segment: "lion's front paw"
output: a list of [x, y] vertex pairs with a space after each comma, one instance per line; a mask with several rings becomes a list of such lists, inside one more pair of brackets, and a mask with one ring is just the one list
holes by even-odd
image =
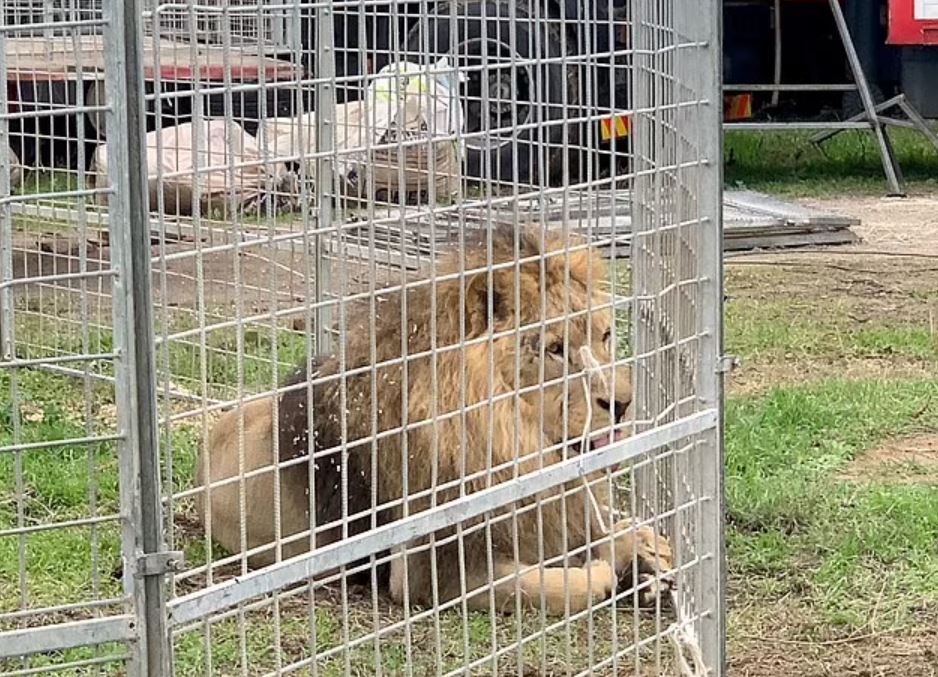
[[[626, 537], [618, 536], [616, 556], [617, 563], [616, 570], [619, 575], [619, 589], [625, 591], [637, 588], [639, 608], [654, 606], [656, 598], [661, 598], [662, 603], [667, 601], [667, 595], [673, 584], [669, 576], [673, 562], [672, 551], [668, 540], [646, 525], [633, 530], [626, 531]], [[638, 570], [638, 583], [633, 582], [633, 557], [636, 562]], [[625, 522], [616, 526], [616, 532], [630, 529], [630, 523]], [[626, 598], [631, 605], [631, 593]]]
[[[670, 544], [666, 538], [657, 534], [649, 526], [643, 526], [636, 530], [634, 537], [634, 551], [637, 559], [640, 572], [650, 574], [669, 572], [673, 562]], [[625, 565], [631, 568], [631, 560]]]

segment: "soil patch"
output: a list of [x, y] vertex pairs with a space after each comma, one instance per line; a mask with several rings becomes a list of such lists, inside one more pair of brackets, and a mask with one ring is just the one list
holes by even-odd
[[897, 485], [921, 485], [938, 486], [938, 434], [922, 434], [891, 441], [876, 449], [869, 451], [854, 459], [840, 475], [839, 479], [850, 481]]
[[791, 361], [755, 360], [744, 361], [730, 376], [727, 382], [728, 393], [733, 396], [757, 396], [775, 388], [792, 388], [810, 382], [833, 380], [859, 381], [932, 379], [938, 377], [938, 372], [931, 363], [898, 357], [890, 359], [875, 357], [864, 358], [814, 359], [800, 357]]
[[938, 255], [938, 211], [936, 207], [938, 199], [934, 194], [920, 194], [902, 198], [855, 196], [851, 195], [835, 198], [797, 200], [803, 204], [858, 218], [862, 224], [851, 228], [863, 241], [847, 248], [870, 249], [932, 255]]

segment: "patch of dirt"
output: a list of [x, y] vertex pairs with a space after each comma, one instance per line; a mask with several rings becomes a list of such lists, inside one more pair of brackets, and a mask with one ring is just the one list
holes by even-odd
[[732, 643], [729, 651], [730, 675], [739, 677], [938, 677], [938, 629], [924, 632], [865, 633], [826, 641], [791, 640], [773, 636], [745, 636]]
[[[752, 302], [785, 300], [785, 309], [795, 320], [808, 318], [838, 330], [862, 329], [866, 325], [894, 321], [903, 325], [918, 324], [938, 336], [938, 194], [912, 196], [905, 199], [849, 196], [797, 200], [803, 204], [861, 219], [853, 229], [862, 239], [859, 243], [841, 246], [734, 255], [727, 259], [726, 285], [729, 305], [736, 299]], [[899, 355], [854, 356], [840, 355], [828, 360], [805, 354], [777, 358], [755, 359], [743, 363], [727, 382], [731, 394], [755, 395], [774, 385], [783, 386], [835, 377], [853, 379], [937, 377], [935, 364]]]
[[854, 459], [837, 478], [848, 481], [896, 485], [912, 485], [916, 484], [938, 486], [938, 434], [923, 434], [891, 441], [876, 449], [867, 452]]
[[[256, 312], [296, 302], [305, 287], [304, 279], [298, 271], [302, 268], [303, 256], [301, 252], [278, 251], [273, 249], [236, 252], [229, 250], [197, 254], [195, 242], [168, 242], [164, 248], [167, 257], [171, 257], [164, 265], [156, 259], [153, 265], [153, 296], [155, 305], [194, 307], [198, 286], [202, 286], [207, 307], [233, 306], [240, 288], [243, 307]], [[110, 248], [107, 244], [93, 240], [82, 241], [80, 237], [49, 234], [17, 233], [13, 246], [14, 279], [75, 274], [83, 268], [88, 271], [107, 270], [110, 266]], [[91, 293], [106, 299], [110, 294], [111, 277], [106, 275], [85, 284]], [[55, 289], [79, 291], [84, 283], [76, 278], [55, 281]], [[28, 297], [39, 295], [42, 291], [37, 285], [26, 284], [15, 287], [16, 291]], [[151, 252], [155, 258], [161, 254], [160, 247], [154, 246]], [[239, 275], [241, 280], [240, 285], [234, 283]]]
[[938, 370], [930, 363], [899, 357], [889, 358], [865, 357], [849, 359], [819, 359], [801, 358], [783, 361], [761, 360], [745, 361], [731, 373], [727, 381], [728, 393], [737, 396], [756, 396], [773, 388], [793, 387], [809, 381], [820, 381], [838, 379], [850, 381], [901, 380], [905, 379], [912, 380], [938, 377]]
[[938, 196], [925, 194], [898, 198], [847, 196], [836, 198], [798, 200], [803, 204], [861, 219], [861, 224], [851, 229], [863, 239], [860, 243], [842, 248], [866, 249], [873, 248], [895, 252], [910, 252], [921, 254], [938, 255]]
[[863, 380], [938, 377], [938, 366], [930, 360], [868, 347], [868, 354], [854, 352], [848, 341], [841, 347], [840, 336], [893, 323], [906, 327], [918, 326], [938, 337], [938, 260], [933, 262], [892, 256], [861, 256], [842, 253], [842, 247], [815, 253], [793, 251], [780, 253], [753, 255], [729, 259], [726, 265], [727, 309], [739, 308], [741, 313], [758, 311], [755, 322], [784, 327], [786, 323], [814, 326], [830, 342], [786, 355], [744, 356], [741, 365], [727, 379], [728, 393], [735, 395], [756, 395], [774, 386], [789, 386], [834, 378]]
[[[203, 322], [208, 326], [227, 323], [234, 318], [264, 318], [263, 323], [270, 324], [269, 313], [275, 311], [283, 315], [276, 322], [281, 326], [304, 332], [305, 299], [313, 294], [316, 270], [301, 242], [292, 247], [276, 247], [260, 241], [242, 245], [220, 244], [206, 236], [200, 245], [191, 237], [151, 245], [151, 295], [157, 332], [191, 329]], [[23, 318], [45, 315], [111, 326], [111, 250], [108, 242], [51, 232], [35, 233], [15, 232], [13, 246], [13, 277], [24, 282], [13, 286], [13, 298]], [[323, 262], [322, 270], [332, 288], [343, 289], [342, 295], [347, 296], [369, 289], [369, 277], [373, 274], [378, 287], [400, 283], [400, 272], [393, 275], [380, 262], [373, 271], [363, 262], [354, 260], [341, 265], [331, 258]], [[87, 299], [88, 320], [81, 320], [82, 296]]]
[[863, 627], [843, 628], [825, 622], [811, 601], [801, 596], [795, 587], [769, 594], [755, 579], [730, 580], [728, 620], [729, 628], [727, 650], [729, 665], [728, 674], [734, 677], [938, 677], [938, 608], [920, 601], [908, 600], [914, 610], [914, 628], [892, 624], [887, 606], [877, 607]]

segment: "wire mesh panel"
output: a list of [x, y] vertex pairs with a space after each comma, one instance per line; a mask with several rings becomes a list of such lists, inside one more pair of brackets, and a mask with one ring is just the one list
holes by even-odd
[[136, 619], [131, 610], [135, 592], [132, 564], [137, 543], [129, 517], [135, 505], [133, 464], [127, 427], [129, 366], [127, 323], [114, 324], [113, 318], [127, 319], [119, 289], [126, 288], [126, 248], [99, 221], [94, 205], [102, 194], [87, 172], [96, 137], [88, 122], [92, 116], [110, 117], [114, 109], [87, 94], [116, 73], [104, 46], [115, 47], [112, 19], [91, 2], [4, 3], [0, 31], [0, 266], [0, 624], [0, 672], [12, 674], [119, 672], [139, 664], [133, 637]]
[[[12, 148], [0, 165], [4, 402], [10, 429], [0, 448], [0, 572], [5, 671], [22, 674], [67, 660], [103, 674], [722, 674], [721, 396], [719, 382], [721, 287], [718, 3], [667, 0], [572, 3], [534, 0], [106, 3], [77, 19], [10, 21], [0, 31], [0, 70], [11, 84], [12, 34], [50, 28], [70, 33], [73, 49], [60, 59], [73, 93], [25, 116], [9, 97], [0, 100], [0, 135]], [[49, 140], [71, 142], [60, 156], [18, 150], [19, 119], [69, 118]], [[30, 536], [79, 529], [68, 566]], [[66, 645], [50, 637], [75, 618], [107, 621]], [[92, 78], [73, 63], [93, 53]], [[129, 659], [110, 663], [110, 639]]]

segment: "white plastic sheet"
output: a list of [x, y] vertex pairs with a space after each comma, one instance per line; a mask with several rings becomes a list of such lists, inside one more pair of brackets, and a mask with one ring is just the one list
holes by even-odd
[[[408, 62], [391, 63], [375, 75], [361, 100], [336, 106], [333, 117], [335, 170], [340, 191], [349, 196], [382, 198], [390, 195], [427, 193], [433, 183], [437, 199], [448, 197], [457, 191], [464, 152], [458, 139], [463, 123], [454, 70], [446, 57], [430, 67]], [[317, 158], [321, 152], [317, 142], [317, 112], [311, 112], [297, 117], [275, 118], [263, 122], [258, 135], [272, 156], [289, 159], [308, 180], [315, 178]]]
[[[263, 157], [257, 140], [235, 123], [222, 120], [204, 120], [199, 123], [187, 123], [154, 131], [146, 134], [149, 205], [153, 212], [161, 208], [159, 200], [162, 191], [162, 213], [190, 216], [194, 214], [197, 203], [202, 217], [216, 217], [229, 213], [231, 206], [236, 210], [246, 210], [259, 207], [264, 200], [275, 200], [277, 209], [289, 209], [295, 190], [289, 185], [292, 178], [284, 162], [272, 162], [271, 156]], [[95, 150], [92, 169], [95, 186], [100, 187], [108, 184], [108, 148], [106, 142]], [[98, 201], [108, 199], [103, 194]]]

